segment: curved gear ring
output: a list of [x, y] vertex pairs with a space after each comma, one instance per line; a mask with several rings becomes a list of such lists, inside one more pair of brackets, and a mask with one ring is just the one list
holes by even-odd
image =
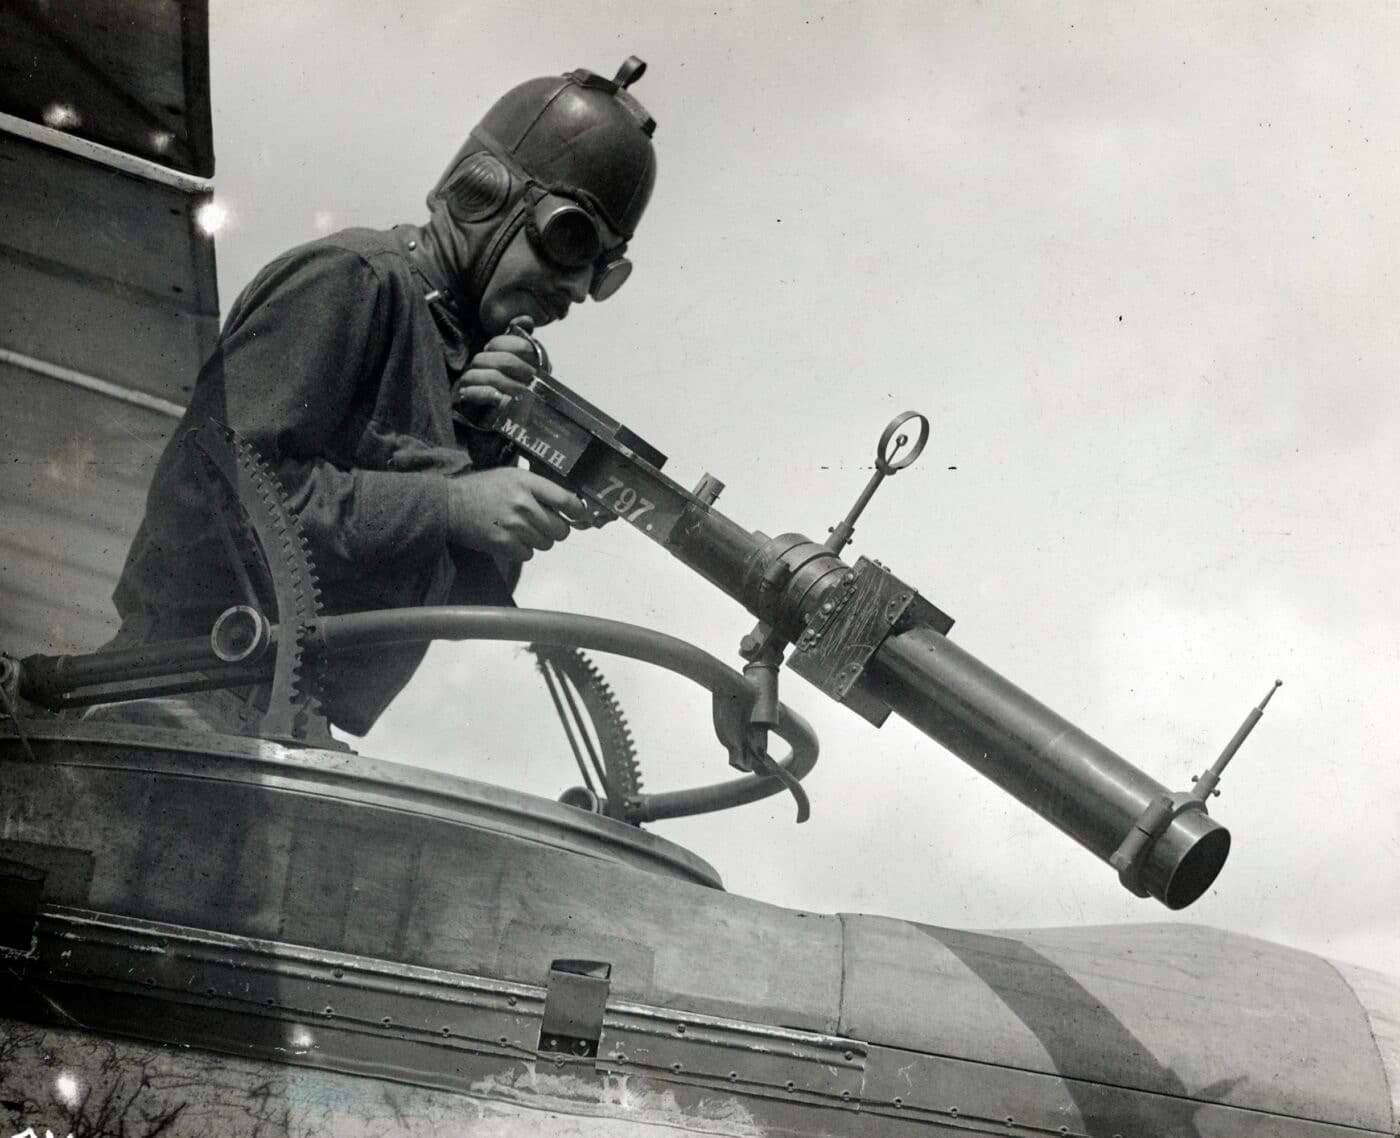
[[[533, 643], [527, 647], [536, 658], [537, 666], [549, 682], [551, 669], [556, 680], [576, 692], [597, 739], [602, 765], [601, 773], [608, 801], [607, 814], [639, 826], [630, 808], [642, 792], [642, 777], [631, 732], [621, 707], [612, 689], [597, 666], [579, 649], [567, 646]], [[573, 740], [567, 720], [564, 725], [572, 745]]]
[[279, 636], [270, 693], [259, 733], [266, 737], [316, 746], [341, 747], [332, 737], [320, 706], [320, 685], [316, 667], [307, 665], [307, 641], [320, 609], [320, 593], [309, 549], [297, 519], [285, 503], [276, 475], [235, 431], [218, 423], [189, 433], [186, 444], [197, 451], [204, 470], [221, 480], [225, 494], [211, 494], [211, 506], [220, 512], [231, 534], [251, 535], [252, 540], [235, 541], [239, 555], [251, 545], [256, 548], [276, 605]]

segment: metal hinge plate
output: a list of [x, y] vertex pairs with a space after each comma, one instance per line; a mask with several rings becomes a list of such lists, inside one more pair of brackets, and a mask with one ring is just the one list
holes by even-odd
[[611, 964], [604, 962], [566, 959], [553, 961], [549, 973], [538, 1050], [545, 1053], [582, 1058], [596, 1058], [610, 986]]
[[43, 869], [0, 857], [0, 958], [34, 959], [37, 954], [37, 930], [39, 913], [43, 898], [46, 873]]

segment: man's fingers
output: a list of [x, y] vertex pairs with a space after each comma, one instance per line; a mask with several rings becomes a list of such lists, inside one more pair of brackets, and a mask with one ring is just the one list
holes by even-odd
[[487, 349], [478, 353], [470, 359], [465, 376], [474, 372], [487, 373], [496, 373], [519, 384], [528, 384], [533, 378], [535, 373], [531, 362], [521, 359], [512, 353]]
[[517, 525], [510, 525], [497, 522], [497, 527], [494, 544], [494, 552], [515, 560], [523, 561], [531, 559], [541, 546], [539, 537], [528, 527]]
[[540, 529], [543, 536], [549, 541], [550, 545], [536, 548], [550, 548], [554, 542], [561, 541], [566, 538], [571, 529], [568, 522], [561, 516], [552, 512], [541, 510], [544, 516]]
[[464, 405], [479, 411], [488, 411], [508, 401], [509, 396], [493, 387], [482, 385], [459, 385], [454, 392], [453, 401], [456, 405]]
[[484, 351], [508, 353], [524, 361], [533, 365], [538, 361], [534, 346], [527, 340], [519, 336], [506, 333], [491, 338], [485, 346]]
[[570, 494], [568, 504], [559, 508], [561, 512], [575, 527], [590, 528], [595, 524], [594, 513], [585, 500], [576, 494]]
[[454, 388], [453, 403], [459, 407], [463, 406], [480, 417], [505, 403], [516, 393], [524, 389], [522, 385], [496, 372], [469, 368]]
[[608, 511], [595, 509], [581, 496], [545, 478], [539, 477], [539, 484], [531, 483], [532, 490], [545, 505], [563, 515], [574, 528], [598, 528], [613, 520], [615, 516]]
[[591, 522], [593, 514], [579, 495], [541, 476], [532, 473], [529, 488], [536, 499], [551, 510], [563, 515], [571, 520], [579, 522]]
[[[535, 548], [543, 550], [549, 548], [556, 541], [563, 540], [569, 532], [569, 524], [547, 503], [543, 502], [535, 491], [535, 487], [531, 484], [529, 491], [517, 506], [517, 511], [522, 521], [532, 532], [525, 537]], [[541, 545], [538, 541], [534, 540], [535, 536], [549, 541], [549, 545]]]

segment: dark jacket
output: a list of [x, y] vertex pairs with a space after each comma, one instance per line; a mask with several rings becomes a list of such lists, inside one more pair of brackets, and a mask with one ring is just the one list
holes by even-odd
[[[123, 623], [116, 645], [205, 634], [219, 614], [241, 598], [204, 486], [182, 441], [188, 432], [212, 420], [233, 427], [273, 467], [308, 539], [326, 613], [444, 603], [508, 603], [510, 588], [492, 558], [447, 545], [447, 489], [450, 476], [504, 461], [502, 447], [488, 440], [458, 440], [451, 413], [451, 388], [482, 337], [459, 327], [450, 309], [424, 299], [433, 288], [411, 263], [395, 233], [352, 229], [292, 250], [262, 269], [232, 306], [216, 349], [198, 376], [189, 407], [155, 469], [146, 511], [113, 598]], [[337, 726], [362, 735], [412, 675], [424, 651], [415, 646], [335, 658], [327, 673], [327, 713]]]

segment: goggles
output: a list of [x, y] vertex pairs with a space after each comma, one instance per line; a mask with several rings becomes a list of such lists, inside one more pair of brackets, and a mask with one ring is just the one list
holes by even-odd
[[530, 233], [544, 256], [559, 267], [570, 270], [592, 266], [593, 272], [588, 294], [596, 301], [608, 300], [625, 282], [632, 271], [632, 263], [625, 257], [626, 243], [605, 250], [603, 233], [593, 214], [576, 201], [551, 192], [543, 196], [534, 204], [530, 220]]

